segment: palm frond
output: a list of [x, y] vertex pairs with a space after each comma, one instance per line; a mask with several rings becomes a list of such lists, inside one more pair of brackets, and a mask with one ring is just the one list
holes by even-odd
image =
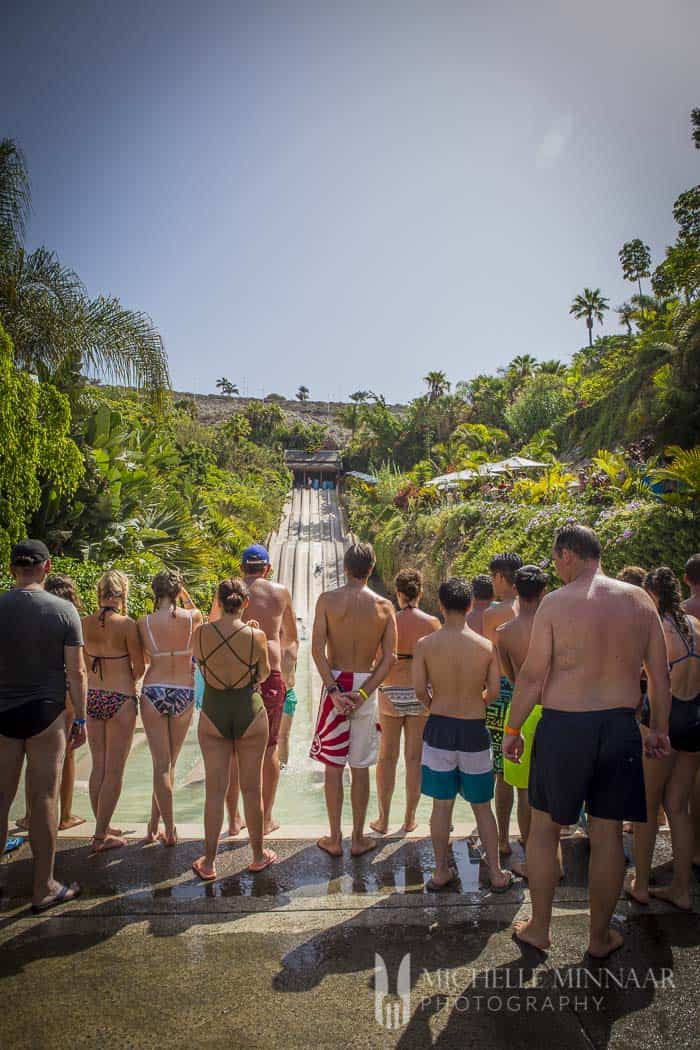
[[24, 238], [27, 216], [31, 206], [31, 186], [26, 161], [21, 150], [11, 138], [0, 139], [0, 251], [5, 251], [12, 243], [21, 244]]

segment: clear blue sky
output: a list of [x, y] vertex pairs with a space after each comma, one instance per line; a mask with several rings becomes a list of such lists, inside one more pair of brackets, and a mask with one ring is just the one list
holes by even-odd
[[110, 293], [151, 315], [164, 336], [176, 387], [206, 392], [224, 374], [252, 394], [274, 391], [292, 395], [301, 382], [322, 399], [369, 387], [399, 401], [417, 394], [427, 369], [444, 369], [453, 381], [493, 370], [519, 353], [566, 360], [585, 340], [585, 325], [568, 317], [569, 301], [586, 285], [601, 288], [615, 307], [633, 290], [622, 280], [616, 253], [623, 241], [640, 235], [658, 260], [674, 236], [671, 206], [678, 193], [700, 181], [700, 156], [690, 141], [689, 110], [700, 103], [700, 4], [695, 0], [590, 0], [579, 4], [550, 0], [315, 0], [247, 0], [52, 1], [4, 0], [0, 50], [0, 136], [15, 137], [28, 155], [35, 195], [29, 245], [47, 244], [79, 272], [91, 294]]

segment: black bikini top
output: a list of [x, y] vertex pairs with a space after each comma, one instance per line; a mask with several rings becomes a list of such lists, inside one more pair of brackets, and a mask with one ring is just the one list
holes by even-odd
[[[203, 673], [207, 673], [216, 679], [225, 690], [232, 690], [240, 687], [248, 673], [250, 683], [254, 680], [257, 662], [252, 662], [255, 643], [255, 636], [254, 631], [251, 627], [251, 647], [249, 661], [247, 662], [237, 653], [230, 643], [232, 639], [246, 629], [247, 625], [243, 625], [228, 636], [224, 636], [214, 621], [209, 624], [215, 629], [221, 640], [205, 657], [201, 652], [201, 633], [198, 637], [201, 656], [197, 658]], [[233, 655], [247, 670], [234, 684], [228, 684], [221, 679], [216, 672], [206, 666], [213, 654], [225, 646]]]
[[[86, 651], [86, 656], [92, 661], [91, 666], [92, 673], [99, 673], [100, 680], [103, 681], [103, 661], [108, 660], [119, 660], [129, 658], [129, 652], [115, 656], [111, 656], [91, 654]], [[98, 617], [101, 627], [105, 627], [106, 614], [109, 612], [116, 612], [117, 610], [111, 607], [101, 607]]]

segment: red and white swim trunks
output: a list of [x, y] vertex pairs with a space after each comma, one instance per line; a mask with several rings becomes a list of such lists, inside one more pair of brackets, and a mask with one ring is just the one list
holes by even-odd
[[[346, 764], [357, 769], [376, 765], [378, 755], [380, 726], [378, 720], [378, 704], [376, 690], [358, 709], [352, 716], [346, 717], [336, 710], [331, 697], [323, 687], [315, 731], [310, 751], [310, 757], [325, 764], [342, 767]], [[369, 676], [370, 672], [341, 672], [333, 670], [332, 674], [344, 692], [351, 692], [360, 688]]]

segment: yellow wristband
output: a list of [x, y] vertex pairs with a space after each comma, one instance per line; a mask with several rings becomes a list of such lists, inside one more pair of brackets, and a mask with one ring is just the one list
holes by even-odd
[[359, 688], [357, 691], [360, 696], [366, 701], [370, 698], [368, 694], [363, 688]]

